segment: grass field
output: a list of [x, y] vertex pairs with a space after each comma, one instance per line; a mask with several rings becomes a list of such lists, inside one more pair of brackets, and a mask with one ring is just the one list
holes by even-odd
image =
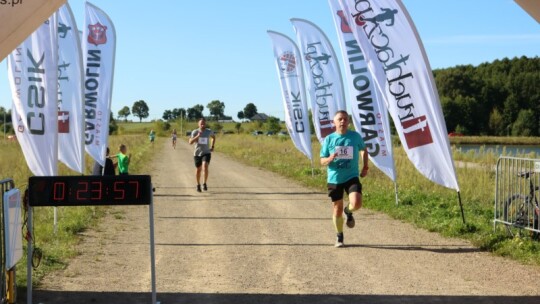
[[[540, 243], [527, 237], [509, 237], [502, 228], [493, 232], [494, 173], [477, 166], [458, 167], [457, 172], [466, 221], [463, 225], [456, 192], [430, 182], [415, 170], [401, 148], [395, 148], [399, 205], [395, 203], [393, 183], [382, 173], [372, 165], [368, 177], [363, 179], [365, 208], [384, 212], [397, 219], [412, 223], [421, 228], [448, 236], [466, 239], [482, 249], [529, 264], [540, 265]], [[242, 162], [269, 170], [295, 180], [309, 187], [324, 191], [326, 183], [326, 168], [320, 166], [318, 157], [320, 146], [317, 140], [313, 141], [313, 164], [296, 149], [288, 137], [276, 136], [253, 136], [248, 133], [262, 128], [257, 123], [246, 123], [241, 126], [241, 134], [218, 134], [216, 150]], [[34, 282], [36, 286], [45, 273], [66, 266], [70, 258], [76, 256], [80, 232], [95, 225], [106, 208], [82, 207], [58, 208], [59, 220], [58, 232], [53, 234], [53, 208], [40, 208], [35, 211], [36, 246], [43, 252], [42, 264], [36, 269]], [[153, 152], [148, 141], [148, 132], [153, 128], [160, 137], [168, 137], [173, 127], [184, 133], [197, 127], [195, 122], [181, 124], [173, 123], [166, 130], [162, 122], [145, 123], [119, 123], [119, 135], [110, 136], [111, 154], [117, 153], [119, 143], [125, 143], [133, 157], [129, 170], [133, 173], [145, 173], [145, 167]], [[0, 160], [0, 178], [13, 178], [18, 188], [24, 191], [30, 173], [18, 144], [14, 142], [0, 141], [0, 150], [3, 156]], [[501, 144], [540, 144], [540, 138], [483, 138], [463, 138], [451, 138], [452, 143]], [[470, 157], [454, 151], [454, 159], [491, 166], [496, 163], [498, 156], [487, 153], [481, 157]], [[20, 287], [26, 285], [26, 254], [18, 265], [17, 281]], [[65, 166], [59, 165], [59, 175], [74, 175]], [[223, 130], [236, 131], [236, 124], [223, 124]], [[88, 156], [86, 162], [86, 173], [91, 173], [92, 161]]]

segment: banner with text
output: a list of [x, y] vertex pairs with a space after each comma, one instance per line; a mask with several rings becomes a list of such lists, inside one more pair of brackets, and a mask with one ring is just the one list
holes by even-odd
[[83, 113], [84, 106], [83, 93], [83, 75], [81, 45], [79, 32], [69, 4], [66, 2], [58, 11], [58, 124], [58, 159], [71, 169], [80, 173], [84, 173], [84, 139], [85, 123]]
[[82, 43], [83, 65], [85, 70], [84, 91], [85, 107], [84, 111], [85, 125], [85, 148], [87, 153], [94, 159], [104, 167], [105, 161], [106, 150], [108, 142], [109, 125], [114, 73], [116, 36], [115, 29], [111, 20], [103, 11], [90, 3], [86, 2], [85, 9], [85, 21], [83, 31]]
[[312, 161], [311, 137], [308, 112], [300, 53], [295, 43], [288, 37], [280, 33], [272, 31], [267, 31], [272, 41], [276, 66], [280, 83], [285, 111], [285, 122], [291, 138], [296, 147]]
[[345, 68], [346, 82], [347, 91], [352, 110], [353, 122], [356, 130], [359, 130], [366, 144], [370, 158], [374, 165], [387, 175], [391, 180], [396, 181], [396, 176], [390, 127], [387, 107], [378, 88], [374, 83], [359, 45], [354, 36], [349, 25], [343, 16], [343, 12], [339, 6], [338, 0], [329, 0], [332, 14], [337, 33]]
[[57, 136], [57, 56], [57, 22], [55, 13], [45, 22], [8, 56], [8, 77], [11, 89], [13, 102], [12, 113], [12, 121], [15, 132], [28, 166], [33, 174], [37, 176], [44, 176], [57, 175], [58, 159]]
[[343, 0], [339, 2], [344, 16], [360, 46], [376, 84], [383, 94], [403, 146], [410, 160], [421, 173], [432, 181], [449, 188], [460, 191], [451, 154], [445, 122], [432, 72], [419, 36], [408, 13], [400, 0]]
[[298, 45], [299, 46], [305, 69], [304, 69], [307, 80], [306, 87], [311, 103], [312, 118], [316, 135], [321, 144], [325, 137], [335, 131], [335, 127], [333, 124], [333, 117], [338, 110], [346, 110], [346, 105], [340, 68], [333, 48], [329, 40], [322, 30], [317, 25], [307, 20], [294, 18], [290, 20], [296, 32]]

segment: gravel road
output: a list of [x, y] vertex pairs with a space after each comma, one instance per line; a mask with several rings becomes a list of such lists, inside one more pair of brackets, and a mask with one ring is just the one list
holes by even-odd
[[[345, 248], [333, 248], [335, 235], [331, 220], [331, 206], [325, 192], [306, 188], [272, 173], [238, 163], [219, 153], [219, 139], [212, 158], [207, 192], [196, 193], [192, 148], [182, 140], [174, 151], [166, 139], [157, 139], [151, 172], [136, 172], [142, 174], [151, 174], [155, 188], [154, 203], [157, 300], [163, 303], [462, 303], [540, 303], [540, 268], [522, 265], [481, 251], [462, 240], [444, 238], [392, 219], [382, 214], [363, 209], [356, 215], [356, 227], [345, 231]], [[79, 255], [71, 261], [66, 269], [48, 275], [33, 293], [33, 303], [151, 303], [148, 206], [116, 206], [107, 208], [107, 215], [98, 228], [84, 233]], [[25, 303], [25, 295], [19, 295], [20, 303]]]

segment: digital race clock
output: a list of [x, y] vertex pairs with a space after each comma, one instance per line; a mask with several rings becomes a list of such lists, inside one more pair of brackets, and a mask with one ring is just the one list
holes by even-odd
[[148, 175], [121, 175], [117, 176], [35, 176], [29, 178], [29, 205], [34, 207], [37, 206], [72, 206], [95, 205], [147, 205], [151, 203], [152, 197], [152, 192], [151, 177]]

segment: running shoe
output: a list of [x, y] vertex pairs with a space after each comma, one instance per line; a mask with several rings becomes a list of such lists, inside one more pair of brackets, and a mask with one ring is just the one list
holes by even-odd
[[204, 183], [203, 186], [203, 190], [206, 191], [208, 190], [207, 187], [206, 183]]
[[345, 246], [343, 240], [344, 242], [344, 237], [343, 233], [339, 233], [338, 232], [337, 237], [335, 245], [336, 248], [344, 247]]
[[197, 185], [197, 192], [203, 192], [201, 190], [201, 186], [199, 185]]
[[347, 218], [346, 223], [347, 227], [349, 228], [353, 228], [355, 225], [355, 220], [353, 216], [352, 212], [349, 211], [348, 206], [344, 209], [344, 212]]

